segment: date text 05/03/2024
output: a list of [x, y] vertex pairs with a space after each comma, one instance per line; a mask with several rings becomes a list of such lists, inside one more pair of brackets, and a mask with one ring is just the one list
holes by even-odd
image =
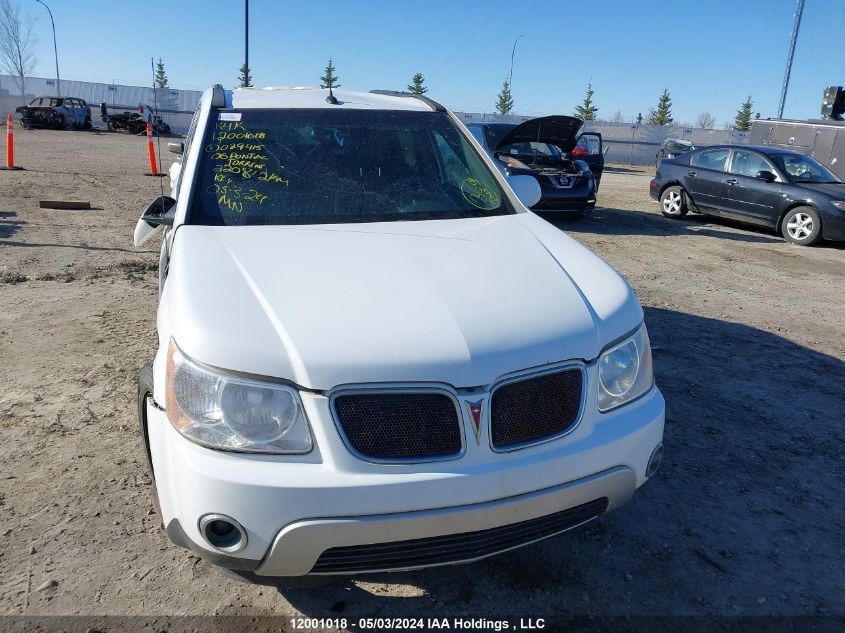
[[471, 631], [544, 630], [546, 625], [544, 618], [521, 618], [516, 622], [511, 622], [507, 620], [497, 620], [482, 618], [360, 618], [356, 620], [351, 620], [347, 618], [291, 618], [292, 629], [299, 630], [353, 629], [370, 630], [458, 630]]

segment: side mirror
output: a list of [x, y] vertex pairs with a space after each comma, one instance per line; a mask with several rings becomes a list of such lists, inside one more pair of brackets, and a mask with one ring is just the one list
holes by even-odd
[[776, 180], [775, 174], [770, 171], [766, 170], [761, 170], [757, 172], [756, 177], [758, 179], [764, 180], [766, 182], [772, 182]]
[[160, 196], [149, 204], [143, 213], [141, 219], [152, 226], [160, 226], [158, 225], [171, 226], [175, 218], [168, 212], [175, 206], [176, 202], [173, 198], [167, 196]]
[[185, 143], [181, 141], [179, 142], [168, 142], [168, 148], [169, 152], [181, 155], [184, 153]]
[[508, 183], [523, 205], [529, 208], [536, 204], [541, 199], [541, 189], [537, 179], [533, 176], [519, 174], [507, 177]]
[[176, 203], [174, 199], [168, 196], [160, 196], [150, 203], [143, 213], [136, 224], [133, 239], [134, 245], [138, 247], [154, 235], [162, 230], [166, 226], [172, 226], [174, 219], [173, 209]]

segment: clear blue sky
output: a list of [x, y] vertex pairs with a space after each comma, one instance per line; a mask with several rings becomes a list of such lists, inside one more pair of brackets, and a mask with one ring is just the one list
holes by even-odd
[[[576, 2], [493, 0], [481, 2], [379, 0], [370, 2], [251, 0], [250, 61], [256, 86], [315, 86], [331, 53], [343, 87], [358, 89], [404, 89], [414, 71], [423, 71], [432, 97], [455, 109], [490, 112], [509, 68], [513, 39], [524, 33], [516, 49], [513, 79], [515, 110], [522, 114], [570, 113], [583, 96], [588, 80], [592, 81], [600, 117], [609, 118], [619, 109], [628, 120], [655, 105], [662, 88], [670, 88], [676, 122], [693, 122], [699, 113], [709, 110], [720, 126], [731, 119], [749, 92], [761, 117], [775, 116], [797, 0], [583, 0]], [[243, 1], [235, 0], [48, 0], [56, 21], [61, 75], [68, 79], [138, 84], [150, 83], [149, 57], [162, 57], [173, 88], [200, 89], [217, 82], [233, 87], [243, 59]], [[807, 0], [785, 112], [791, 118], [817, 117], [824, 85], [845, 83], [845, 0]], [[38, 64], [34, 76], [55, 75], [49, 19], [44, 8], [33, 0], [14, 0], [36, 19]]]

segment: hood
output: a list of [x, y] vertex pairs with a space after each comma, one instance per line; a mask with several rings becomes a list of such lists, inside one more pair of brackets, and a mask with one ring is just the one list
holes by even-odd
[[793, 183], [804, 189], [806, 189], [827, 195], [837, 200], [845, 200], [845, 183], [840, 182], [836, 183]]
[[577, 143], [577, 133], [583, 124], [582, 120], [575, 117], [563, 115], [553, 115], [547, 117], [535, 118], [518, 125], [507, 133], [500, 141], [494, 150], [514, 143], [525, 142], [542, 142], [557, 145], [563, 152], [570, 153]]
[[621, 332], [602, 331], [602, 321], [576, 284], [531, 228], [531, 213], [492, 218], [302, 227], [243, 226], [239, 227], [182, 226], [176, 231], [159, 328], [163, 336], [172, 336], [188, 355], [212, 366], [291, 380], [306, 388], [325, 390], [342, 384], [405, 381], [434, 381], [461, 387], [488, 385], [506, 373], [570, 359], [594, 359], [604, 344], [636, 326], [643, 316], [628, 285], [606, 264], [555, 229], [562, 241], [571, 243], [575, 268], [595, 274], [602, 303], [627, 310]]

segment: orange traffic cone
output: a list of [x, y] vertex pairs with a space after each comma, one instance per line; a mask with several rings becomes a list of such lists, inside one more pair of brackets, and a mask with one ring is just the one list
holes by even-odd
[[156, 157], [152, 133], [152, 125], [147, 122], [146, 131], [148, 145], [148, 149], [150, 172], [146, 173], [147, 176], [164, 177], [165, 175], [158, 172], [157, 167]]
[[7, 118], [6, 147], [6, 163], [5, 167], [0, 167], [0, 169], [9, 170], [18, 170], [23, 169], [14, 165], [14, 147], [13, 124], [13, 115], [9, 113]]

